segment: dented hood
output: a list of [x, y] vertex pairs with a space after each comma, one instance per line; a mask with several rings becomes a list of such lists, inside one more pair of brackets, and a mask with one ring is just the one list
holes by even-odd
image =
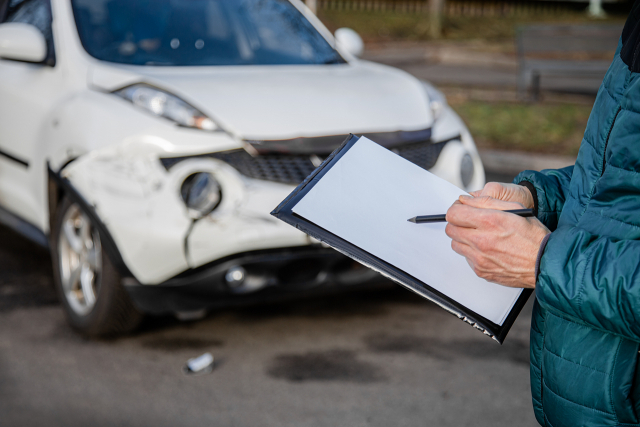
[[433, 123], [426, 93], [418, 80], [402, 71], [366, 61], [358, 61], [353, 63], [333, 65], [277, 66], [204, 67], [139, 67], [101, 64], [94, 67], [90, 74], [90, 84], [103, 90], [114, 90], [132, 83], [143, 82], [155, 85], [181, 97], [210, 116], [228, 131], [243, 139], [267, 140], [355, 133], [410, 131], [428, 128]]

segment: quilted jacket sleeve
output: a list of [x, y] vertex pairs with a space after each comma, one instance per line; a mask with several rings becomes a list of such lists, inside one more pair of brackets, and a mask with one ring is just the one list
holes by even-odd
[[570, 166], [560, 169], [551, 169], [538, 172], [528, 170], [521, 173], [515, 178], [513, 182], [518, 184], [524, 182], [530, 183], [535, 189], [535, 194], [533, 195], [536, 200], [537, 216], [540, 221], [552, 231], [557, 227], [559, 214], [562, 210], [568, 191], [573, 171], [574, 166]]
[[563, 225], [551, 234], [541, 259], [539, 274], [536, 289], [537, 298], [543, 307], [565, 317], [570, 317], [599, 329], [621, 336], [640, 343], [640, 240], [622, 240], [593, 235], [579, 228]]

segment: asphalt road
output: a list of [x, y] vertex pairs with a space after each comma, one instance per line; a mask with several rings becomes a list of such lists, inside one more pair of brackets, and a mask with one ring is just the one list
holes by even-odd
[[[529, 393], [528, 338], [530, 303], [522, 314], [502, 347], [436, 306], [398, 287], [274, 305], [219, 311], [198, 322], [182, 323], [170, 318], [150, 318], [135, 335], [108, 341], [89, 341], [78, 336], [68, 328], [53, 291], [48, 253], [0, 226], [0, 426], [252, 426], [535, 426]], [[180, 371], [187, 359], [209, 351], [216, 357], [215, 371], [205, 376], [186, 376]]]

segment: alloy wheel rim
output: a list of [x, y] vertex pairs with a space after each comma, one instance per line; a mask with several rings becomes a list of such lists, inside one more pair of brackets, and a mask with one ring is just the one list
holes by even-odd
[[70, 307], [76, 314], [84, 316], [91, 312], [95, 305], [99, 289], [100, 278], [102, 269], [101, 246], [99, 234], [89, 219], [76, 204], [72, 204], [64, 215], [58, 245], [61, 282], [64, 295]]

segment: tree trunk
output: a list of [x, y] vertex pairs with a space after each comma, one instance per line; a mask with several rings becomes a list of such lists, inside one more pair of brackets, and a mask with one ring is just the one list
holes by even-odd
[[435, 39], [440, 38], [442, 34], [442, 18], [445, 0], [429, 0], [430, 36]]
[[315, 14], [317, 14], [317, 0], [306, 0], [306, 2], [305, 2], [308, 8]]
[[589, 16], [597, 18], [602, 18], [606, 17], [606, 15], [602, 7], [602, 0], [590, 0], [589, 6], [587, 11]]

